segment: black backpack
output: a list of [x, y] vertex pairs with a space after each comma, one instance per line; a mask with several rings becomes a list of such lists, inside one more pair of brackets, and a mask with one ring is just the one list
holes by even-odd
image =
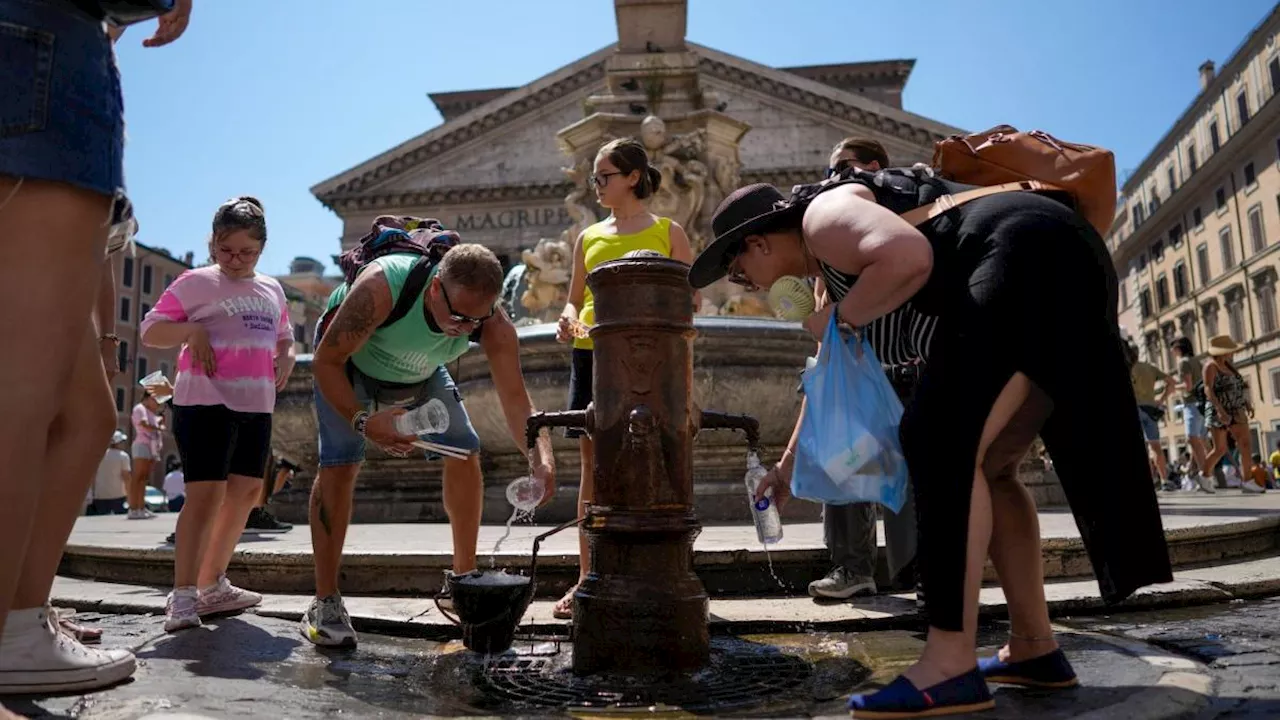
[[[420, 256], [411, 270], [391, 312], [385, 321], [379, 325], [379, 329], [391, 326], [406, 316], [418, 297], [424, 290], [434, 268], [449, 250], [461, 241], [457, 232], [444, 229], [439, 220], [428, 218], [381, 216], [374, 221], [371, 232], [362, 238], [357, 245], [339, 256], [338, 261], [348, 288], [353, 284], [358, 274], [374, 260], [392, 254], [416, 254]], [[324, 312], [317, 324], [315, 344], [319, 344], [328, 325], [341, 303]]]

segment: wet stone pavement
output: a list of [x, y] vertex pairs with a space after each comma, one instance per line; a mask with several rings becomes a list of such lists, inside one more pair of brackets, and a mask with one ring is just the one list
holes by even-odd
[[1207, 708], [1193, 716], [1199, 720], [1226, 718], [1280, 718], [1280, 597], [1251, 602], [1237, 601], [1227, 604], [1155, 612], [1129, 613], [1066, 621], [1071, 626], [1139, 640], [1203, 663], [1214, 681], [1214, 694]]
[[[4, 699], [9, 708], [32, 717], [100, 720], [185, 715], [214, 718], [382, 718], [488, 716], [564, 717], [564, 700], [590, 698], [623, 702], [634, 713], [660, 716], [683, 706], [683, 716], [752, 717], [847, 717], [843, 698], [859, 685], [887, 682], [919, 653], [923, 636], [915, 632], [821, 633], [715, 638], [713, 669], [653, 694], [637, 683], [582, 681], [565, 671], [569, 646], [550, 641], [523, 641], [518, 655], [486, 663], [454, 642], [443, 643], [364, 634], [355, 651], [319, 651], [297, 635], [295, 623], [248, 614], [215, 620], [205, 627], [170, 636], [163, 633], [159, 616], [80, 614], [77, 620], [104, 627], [106, 646], [128, 646], [138, 651], [139, 671], [132, 682], [85, 696]], [[1150, 632], [1152, 641], [1178, 643], [1216, 665], [1225, 686], [1241, 700], [1261, 692], [1270, 709], [1238, 717], [1278, 717], [1275, 691], [1280, 661], [1257, 636], [1270, 632], [1249, 619], [1268, 612], [1266, 629], [1278, 626], [1280, 602], [1244, 607], [1219, 606], [1219, 612], [1242, 613], [1238, 627], [1209, 616], [1165, 621], [1112, 618], [1084, 624], [1106, 625], [1125, 635]], [[1063, 639], [1084, 685], [1079, 689], [1057, 693], [998, 688], [997, 710], [977, 717], [996, 719], [1034, 717], [1040, 720], [1077, 717], [1091, 710], [1103, 713], [1143, 692], [1149, 693], [1166, 670], [1095, 635], [1071, 633]], [[1234, 639], [1196, 644], [1201, 622]], [[986, 628], [983, 641], [992, 647], [1000, 640], [1002, 627]], [[1175, 707], [1187, 699], [1183, 690], [1167, 689]], [[1238, 650], [1213, 657], [1209, 646]], [[1229, 711], [1242, 703], [1232, 700], [1222, 708]], [[1127, 712], [1113, 716], [1133, 720], [1139, 717]]]

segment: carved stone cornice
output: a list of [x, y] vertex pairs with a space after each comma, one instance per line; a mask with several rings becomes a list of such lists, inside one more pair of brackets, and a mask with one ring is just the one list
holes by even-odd
[[818, 182], [822, 180], [823, 168], [816, 166], [776, 168], [745, 168], [740, 172], [741, 181], [744, 186], [756, 183], [765, 183], [772, 184], [787, 195], [793, 186], [801, 184], [809, 184]]
[[497, 128], [582, 88], [604, 82], [604, 64], [603, 59], [559, 80], [495, 108], [490, 112], [476, 117], [465, 123], [460, 122], [454, 127], [449, 123], [421, 137], [418, 145], [400, 152], [387, 153], [378, 163], [369, 165], [363, 172], [334, 185], [323, 183], [313, 189], [313, 193], [321, 202], [334, 211], [338, 210], [334, 203], [417, 166], [429, 159], [493, 131]]
[[553, 200], [562, 201], [574, 187], [571, 182], [552, 182], [497, 186], [474, 186], [439, 188], [413, 191], [367, 194], [356, 193], [331, 196], [324, 201], [327, 207], [340, 214], [372, 210], [383, 210], [395, 208], [435, 208], [440, 206]]
[[733, 65], [704, 55], [700, 60], [699, 69], [710, 76], [769, 96], [785, 100], [835, 118], [843, 119], [858, 125], [922, 146], [929, 146], [947, 136], [900, 120], [851, 103], [844, 102], [751, 70], [741, 65]]

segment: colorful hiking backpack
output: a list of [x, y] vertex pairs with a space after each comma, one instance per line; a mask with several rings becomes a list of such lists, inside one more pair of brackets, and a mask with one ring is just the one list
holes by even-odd
[[[351, 287], [360, 272], [377, 258], [392, 254], [416, 254], [420, 257], [411, 270], [390, 314], [378, 328], [385, 328], [404, 318], [425, 288], [433, 269], [450, 249], [462, 241], [455, 231], [445, 229], [438, 220], [430, 218], [380, 216], [374, 220], [370, 233], [363, 236], [357, 245], [339, 256], [338, 263], [343, 273], [346, 286]], [[317, 324], [316, 343], [320, 341], [340, 304], [325, 311]]]

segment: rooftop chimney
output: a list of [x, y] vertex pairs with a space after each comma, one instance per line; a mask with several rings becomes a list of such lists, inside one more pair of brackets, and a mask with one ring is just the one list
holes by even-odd
[[1202, 93], [1209, 88], [1215, 76], [1215, 63], [1211, 60], [1206, 60], [1199, 68], [1200, 85]]

